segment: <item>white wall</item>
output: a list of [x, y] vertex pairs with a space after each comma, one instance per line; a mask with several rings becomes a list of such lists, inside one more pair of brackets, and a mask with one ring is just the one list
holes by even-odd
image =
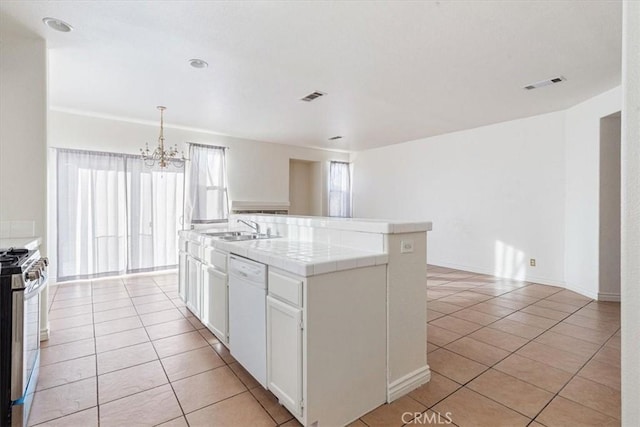
[[599, 279], [598, 300], [620, 301], [620, 275], [621, 225], [620, 221], [621, 215], [621, 155], [621, 115], [617, 113], [600, 120], [600, 148], [599, 231]]
[[[165, 139], [168, 144], [190, 142], [228, 146], [227, 163], [230, 201], [247, 201], [287, 202], [289, 198], [289, 160], [293, 158], [310, 161], [348, 160], [348, 154], [308, 148], [247, 140], [198, 131], [175, 128], [165, 126]], [[49, 114], [49, 146], [54, 147], [138, 154], [146, 141], [151, 148], [156, 145], [159, 131], [159, 123], [142, 123], [76, 114], [53, 110]], [[170, 108], [165, 113], [166, 122], [170, 123]]]
[[597, 298], [599, 282], [599, 211], [600, 141], [600, 119], [621, 110], [621, 88], [617, 87], [571, 108], [566, 111], [565, 139], [566, 143], [566, 251], [566, 287], [593, 298]]
[[33, 221], [35, 225], [35, 234], [43, 238], [42, 252], [46, 254], [46, 147], [47, 125], [47, 59], [46, 44], [44, 40], [36, 37], [3, 34], [0, 43], [0, 85], [1, 89], [0, 104], [0, 221]]
[[640, 2], [623, 2], [623, 79], [624, 106], [622, 112], [622, 228], [622, 279], [621, 300], [622, 304], [621, 317], [622, 350], [621, 354], [622, 370], [622, 426], [636, 425], [640, 417], [640, 406], [637, 401], [640, 394], [640, 347], [637, 342], [640, 326], [640, 111]]
[[[509, 277], [524, 278], [542, 283], [560, 284], [564, 283], [564, 200], [565, 184], [564, 111], [473, 129], [357, 153], [352, 156], [354, 163], [354, 216], [434, 221], [433, 231], [429, 233], [428, 263], [448, 266]], [[529, 258], [537, 259], [537, 267], [529, 267]]]

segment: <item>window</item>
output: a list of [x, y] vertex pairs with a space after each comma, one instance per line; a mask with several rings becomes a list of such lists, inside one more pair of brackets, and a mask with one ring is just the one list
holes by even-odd
[[173, 267], [177, 264], [178, 238], [183, 201], [183, 169], [170, 168], [159, 170], [147, 168], [138, 156], [73, 150], [53, 149], [52, 154], [52, 164], [55, 168], [55, 182], [52, 187], [52, 235], [57, 241], [53, 256], [56, 261], [56, 277], [61, 280]]
[[329, 186], [329, 216], [336, 217], [351, 217], [351, 183], [350, 164], [345, 162], [337, 162], [333, 161], [330, 163]]
[[225, 147], [220, 147], [194, 144], [190, 144], [189, 153], [189, 161], [187, 166], [186, 181], [185, 225], [221, 221], [228, 219], [228, 199], [226, 170]]

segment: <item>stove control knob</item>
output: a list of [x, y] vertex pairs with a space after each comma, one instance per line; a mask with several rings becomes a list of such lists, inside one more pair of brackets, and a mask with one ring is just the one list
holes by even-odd
[[43, 261], [44, 265], [47, 266], [49, 265], [49, 261], [47, 257], [44, 257], [40, 260]]

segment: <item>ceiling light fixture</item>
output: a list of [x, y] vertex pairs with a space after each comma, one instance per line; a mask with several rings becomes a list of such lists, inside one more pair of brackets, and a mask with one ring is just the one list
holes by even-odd
[[201, 59], [190, 59], [189, 62], [190, 65], [195, 68], [201, 69], [206, 68], [208, 67], [208, 63], [205, 61]]
[[46, 17], [41, 21], [46, 25], [52, 29], [61, 32], [69, 32], [73, 30], [73, 27], [69, 24], [59, 19], [50, 17]]
[[180, 158], [177, 157], [178, 151], [177, 145], [166, 150], [164, 145], [163, 122], [163, 114], [167, 107], [161, 106], [157, 106], [157, 109], [160, 110], [161, 115], [160, 128], [160, 134], [158, 140], [158, 145], [152, 153], [148, 146], [148, 142], [146, 145], [146, 149], [140, 149], [142, 159], [147, 167], [153, 167], [157, 163], [160, 168], [165, 168], [170, 164], [178, 168], [183, 168], [185, 159], [183, 151]]

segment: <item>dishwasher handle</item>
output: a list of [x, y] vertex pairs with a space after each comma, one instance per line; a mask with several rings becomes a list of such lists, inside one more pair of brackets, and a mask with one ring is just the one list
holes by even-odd
[[230, 256], [229, 265], [229, 272], [230, 276], [234, 276], [247, 281], [258, 283], [266, 283], [266, 265], [247, 259], [235, 256]]

